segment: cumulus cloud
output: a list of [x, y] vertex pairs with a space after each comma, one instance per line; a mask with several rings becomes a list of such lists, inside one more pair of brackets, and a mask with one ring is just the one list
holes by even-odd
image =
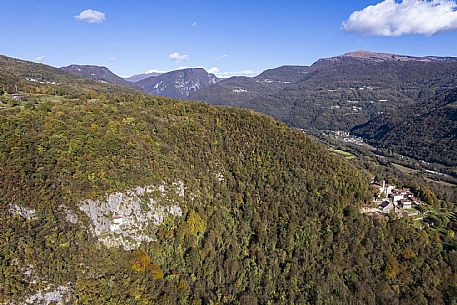
[[83, 11], [78, 15], [73, 17], [76, 19], [84, 22], [91, 23], [101, 23], [105, 21], [105, 13], [98, 11], [90, 9], [88, 9]]
[[145, 74], [158, 73], [165, 73], [168, 71], [164, 71], [157, 69], [150, 69], [146, 71]]
[[433, 35], [437, 33], [448, 31], [457, 30], [457, 4], [455, 0], [405, 0], [398, 2], [391, 0], [383, 0], [385, 1], [367, 7], [362, 10], [353, 12], [348, 19], [342, 23], [342, 29], [349, 32], [353, 32], [371, 36], [399, 36], [409, 34]]
[[[230, 72], [225, 72], [221, 71], [218, 67], [207, 68], [203, 65], [191, 66], [182, 65], [175, 69], [176, 70], [180, 70], [192, 68], [201, 68], [205, 69], [208, 73], [215, 74], [217, 77], [222, 78], [227, 78], [235, 76], [240, 76], [253, 77], [259, 74], [260, 73], [249, 69], [248, 69], [240, 71]], [[166, 73], [169, 71], [164, 71], [156, 69], [151, 69], [147, 71], [146, 70], [145, 74], [156, 73]]]
[[209, 73], [216, 74], [220, 72], [219, 68], [215, 67], [211, 67], [213, 68], [210, 68], [206, 71]]
[[176, 62], [180, 62], [187, 61], [189, 59], [189, 55], [181, 54], [178, 52], [174, 52], [170, 54], [169, 55], [169, 59], [174, 61]]
[[44, 62], [46, 58], [44, 57], [46, 56], [39, 56], [35, 58], [35, 61], [39, 63], [40, 63]]
[[209, 73], [215, 74], [217, 77], [222, 78], [227, 78], [235, 76], [242, 76], [253, 77], [259, 74], [260, 73], [249, 69], [248, 69], [240, 71], [231, 72], [227, 72], [221, 71], [218, 67], [206, 68], [206, 67], [202, 65], [192, 66], [187, 66], [183, 65], [178, 67], [176, 70], [179, 70], [191, 68], [202, 68], [206, 70]]
[[235, 76], [243, 76], [252, 77], [258, 74], [259, 73], [249, 69], [246, 69], [246, 70], [234, 72], [222, 72], [216, 73], [216, 77], [217, 76], [221, 78], [227, 78]]
[[175, 70], [189, 69], [202, 68], [206, 70], [206, 68], [205, 67], [201, 65], [193, 66], [181, 65], [183, 66], [180, 66], [176, 69]]

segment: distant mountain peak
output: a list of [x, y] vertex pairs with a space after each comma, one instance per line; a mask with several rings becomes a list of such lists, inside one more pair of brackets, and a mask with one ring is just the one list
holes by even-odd
[[192, 73], [192, 72], [209, 74], [204, 68], [198, 67], [191, 67], [187, 68], [183, 68], [176, 70], [168, 72], [168, 73], [175, 72], [183, 72]]
[[172, 71], [156, 76], [150, 77], [139, 81], [135, 84], [139, 86], [145, 91], [154, 95], [164, 96], [183, 99], [187, 98], [192, 94], [201, 89], [217, 83], [220, 80], [213, 74], [208, 73], [204, 68], [184, 68], [184, 69]]
[[340, 56], [335, 57], [331, 58], [328, 58], [328, 60], [336, 60], [344, 58], [351, 58], [364, 60], [379, 61], [377, 62], [384, 61], [408, 61], [429, 62], [434, 61], [453, 60], [457, 60], [457, 58], [448, 57], [444, 57], [428, 56], [422, 57], [403, 55], [386, 53], [366, 51], [364, 50], [355, 51], [346, 53]]
[[120, 85], [127, 86], [131, 86], [131, 83], [118, 76], [111, 71], [106, 67], [102, 66], [90, 65], [79, 65], [73, 64], [66, 67], [59, 68], [66, 72], [76, 75], [84, 77], [89, 78], [103, 82]]
[[108, 68], [104, 66], [94, 65], [83, 65], [73, 64], [66, 67], [64, 68], [71, 68], [80, 69], [84, 68], [89, 69], [96, 69], [109, 70]]
[[359, 50], [357, 51], [348, 52], [342, 55], [345, 56], [351, 57], [370, 58], [375, 57], [384, 58], [388, 58], [392, 56], [394, 54], [384, 53], [374, 52], [363, 50]]
[[256, 80], [265, 81], [269, 81], [283, 83], [288, 83], [295, 82], [299, 80], [305, 76], [309, 72], [310, 67], [306, 66], [299, 66], [285, 65], [275, 68], [266, 70], [262, 72], [262, 73], [255, 77]]
[[147, 72], [145, 73], [133, 75], [129, 77], [124, 77], [124, 80], [128, 81], [132, 83], [135, 83], [147, 78], [158, 76], [164, 74], [160, 72]]
[[362, 59], [375, 60], [395, 60], [399, 61], [414, 60], [420, 60], [425, 58], [418, 57], [399, 55], [395, 54], [383, 53], [373, 52], [361, 50], [359, 51], [349, 52], [344, 54], [343, 57], [350, 57]]

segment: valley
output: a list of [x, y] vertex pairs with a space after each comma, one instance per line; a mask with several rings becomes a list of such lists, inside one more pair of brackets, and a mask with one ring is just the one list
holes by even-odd
[[[391, 149], [396, 153], [427, 162], [439, 163], [451, 168], [456, 165], [454, 158], [457, 154], [454, 148], [457, 147], [455, 125], [455, 86], [457, 86], [457, 59], [447, 57], [417, 57], [360, 51], [334, 57], [321, 59], [310, 66], [285, 66], [267, 70], [254, 77], [235, 77], [220, 79], [202, 69], [185, 69], [148, 77], [129, 85], [154, 95], [207, 102], [213, 105], [243, 107], [270, 115], [291, 127], [309, 130], [326, 130], [350, 132], [363, 138], [368, 143], [383, 149]], [[437, 138], [441, 141], [428, 144], [421, 139]], [[441, 121], [438, 129], [432, 125], [437, 119]], [[102, 71], [96, 75], [104, 75]], [[111, 83], [118, 84], [117, 80]], [[421, 132], [426, 134], [416, 135]]]
[[427, 184], [432, 189], [452, 204], [457, 204], [457, 178], [454, 167], [449, 167], [439, 163], [431, 163], [395, 153], [387, 149], [377, 148], [368, 144], [360, 137], [352, 135], [348, 132], [321, 131], [313, 130], [302, 131], [311, 136], [317, 141], [329, 147], [330, 151], [335, 151], [344, 156], [352, 160], [362, 169], [368, 170], [372, 173], [381, 177], [389, 177], [388, 180], [399, 181], [405, 180], [401, 185], [410, 187], [414, 180]]

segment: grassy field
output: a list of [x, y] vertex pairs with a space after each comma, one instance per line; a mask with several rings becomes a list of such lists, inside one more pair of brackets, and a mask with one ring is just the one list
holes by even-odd
[[396, 169], [402, 171], [400, 172], [409, 173], [417, 173], [420, 171], [401, 165], [396, 163], [392, 163], [392, 166]]
[[348, 159], [354, 159], [355, 157], [354, 155], [348, 152], [342, 150], [330, 149], [329, 150], [334, 153], [342, 156]]
[[450, 183], [445, 181], [430, 179], [431, 178], [425, 178], [426, 181], [434, 183], [440, 184], [444, 186], [451, 187], [456, 187], [457, 185], [455, 184]]

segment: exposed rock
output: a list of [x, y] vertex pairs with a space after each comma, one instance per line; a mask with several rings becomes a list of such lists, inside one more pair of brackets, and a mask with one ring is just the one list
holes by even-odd
[[63, 211], [65, 214], [65, 220], [73, 224], [81, 224], [81, 222], [75, 212], [69, 208], [64, 205], [60, 205], [59, 207], [61, 211]]
[[39, 291], [33, 295], [28, 297], [21, 305], [40, 305], [59, 304], [63, 305], [71, 302], [71, 296], [69, 291], [69, 287], [65, 286], [60, 286], [54, 289], [49, 286], [43, 291]]
[[[88, 215], [91, 221], [91, 230], [99, 239], [104, 244], [109, 247], [113, 247], [120, 246], [127, 250], [131, 250], [139, 247], [142, 242], [149, 242], [154, 240], [151, 231], [150, 225], [159, 225], [164, 221], [166, 217], [182, 216], [182, 209], [175, 203], [161, 203], [168, 200], [159, 200], [153, 197], [158, 193], [162, 196], [158, 197], [166, 197], [166, 185], [161, 185], [156, 188], [154, 186], [138, 187], [134, 189], [123, 193], [119, 192], [108, 194], [105, 200], [85, 200], [80, 203], [80, 209]], [[180, 198], [184, 197], [184, 183], [180, 181], [172, 185], [175, 189], [177, 194]]]
[[64, 286], [62, 285], [56, 288], [54, 288], [51, 286], [46, 287], [44, 290], [36, 292], [36, 293], [30, 296], [23, 302], [0, 303], [0, 305], [47, 305], [54, 304], [59, 305], [72, 304], [70, 288], [68, 283], [68, 286]]
[[223, 182], [225, 179], [224, 175], [220, 172], [217, 172], [216, 174], [216, 178], [219, 182]]
[[36, 217], [36, 210], [23, 207], [20, 206], [16, 204], [10, 204], [8, 207], [8, 212], [9, 212], [14, 215], [17, 215], [23, 218], [28, 220], [35, 219]]
[[163, 96], [174, 98], [187, 98], [196, 92], [204, 88], [206, 88], [218, 82], [220, 80], [214, 75], [209, 73], [202, 68], [190, 68], [168, 72], [160, 75], [143, 79], [135, 83], [145, 91], [154, 95]]
[[184, 182], [182, 181], [177, 181], [179, 182], [174, 182], [173, 185], [176, 189], [176, 193], [179, 197], [183, 198], [185, 195], [185, 191]]

